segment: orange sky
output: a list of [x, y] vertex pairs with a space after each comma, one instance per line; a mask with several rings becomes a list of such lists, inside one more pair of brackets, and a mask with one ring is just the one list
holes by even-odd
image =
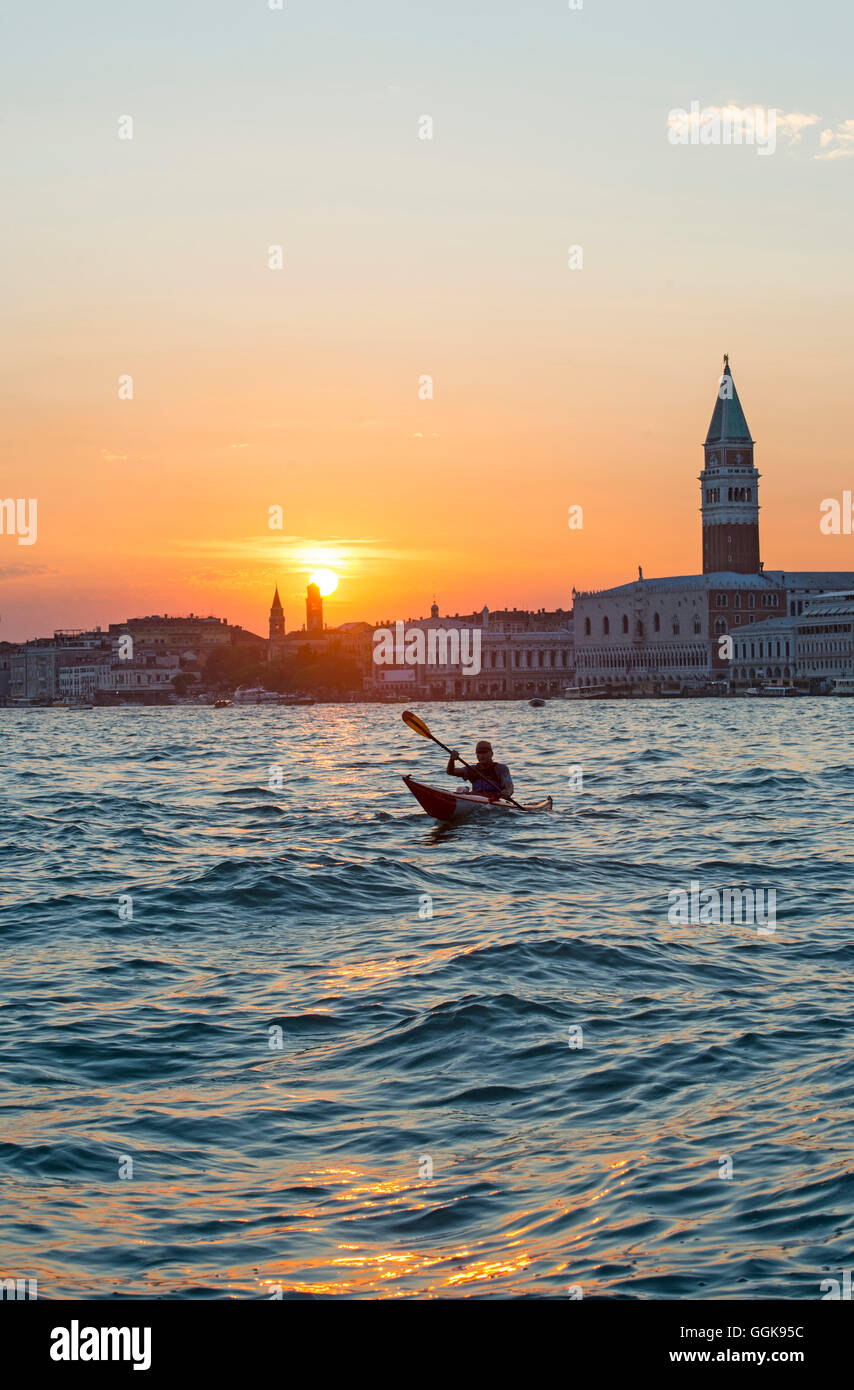
[[[480, 7], [438, 4], [415, 41], [393, 5], [368, 46], [356, 8], [336, 5], [332, 29], [316, 13], [246, 16], [214, 1], [220, 29], [176, 35], [167, 5], [152, 0], [147, 45], [112, 11], [87, 34], [60, 17], [69, 47], [110, 44], [109, 62], [75, 68], [21, 11], [20, 70], [10, 93], [11, 206], [5, 260], [13, 268], [2, 351], [5, 464], [0, 496], [39, 498], [39, 541], [28, 548], [0, 535], [0, 637], [15, 639], [152, 612], [211, 612], [264, 633], [273, 585], [278, 582], [288, 628], [301, 625], [311, 546], [326, 546], [343, 582], [325, 608], [329, 623], [425, 614], [435, 593], [443, 613], [498, 606], [570, 606], [572, 590], [647, 576], [700, 569], [699, 472], [724, 351], [757, 444], [762, 555], [768, 568], [854, 568], [854, 541], [819, 533], [819, 502], [851, 485], [851, 162], [822, 159], [819, 130], [849, 118], [846, 61], [812, 70], [809, 34], [798, 57], [769, 51], [764, 20], [725, 0], [719, 25], [651, 34], [642, 7], [619, 3], [617, 28], [602, 13], [500, 12], [485, 42]], [[818, 123], [765, 159], [746, 148], [673, 148], [666, 139], [666, 112], [693, 98], [763, 100], [815, 115]], [[133, 142], [118, 141], [114, 123], [127, 110], [137, 119]], [[417, 139], [422, 112], [435, 114], [435, 140]], [[116, 398], [120, 374], [133, 375], [134, 400]], [[568, 245], [583, 245], [583, 270], [567, 268]], [[568, 530], [568, 507], [584, 507], [584, 530]], [[268, 246], [283, 245], [284, 269], [268, 269]], [[284, 531], [267, 529], [268, 509], [283, 506]], [[421, 375], [433, 376], [434, 400], [417, 399]]]

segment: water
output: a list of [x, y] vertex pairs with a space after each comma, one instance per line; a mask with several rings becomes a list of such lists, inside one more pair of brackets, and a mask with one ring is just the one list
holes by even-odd
[[[848, 701], [736, 701], [428, 705], [420, 711], [442, 739], [465, 751], [488, 735], [524, 800], [552, 791], [551, 817], [497, 818], [437, 829], [398, 780], [407, 771], [444, 786], [443, 754], [405, 729], [397, 706], [0, 712], [3, 755], [0, 1065], [0, 1276], [37, 1277], [42, 1297], [549, 1296], [656, 1298], [820, 1298], [819, 1282], [852, 1264], [854, 1085], [850, 1048], [854, 791]], [[776, 890], [776, 926], [669, 923], [669, 892], [706, 886]], [[268, 790], [269, 768], [283, 766], [284, 791]], [[583, 767], [584, 790], [570, 791], [569, 767]], [[120, 898], [130, 895], [133, 920], [119, 920]]]

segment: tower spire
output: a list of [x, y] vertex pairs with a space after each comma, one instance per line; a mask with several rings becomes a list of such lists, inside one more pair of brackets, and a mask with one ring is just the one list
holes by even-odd
[[718, 393], [705, 444], [728, 442], [747, 444], [753, 443], [740, 400], [735, 385], [729, 363], [729, 355], [725, 353], [723, 371], [719, 381]]

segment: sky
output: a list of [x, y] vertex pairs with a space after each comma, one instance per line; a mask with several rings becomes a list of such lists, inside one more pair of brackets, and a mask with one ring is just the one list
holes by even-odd
[[[572, 592], [654, 575], [696, 573], [701, 567], [698, 472], [725, 351], [758, 449], [761, 551], [767, 569], [854, 569], [854, 539], [820, 532], [820, 502], [851, 487], [852, 274], [854, 9], [839, 0], [637, 4], [637, 0], [483, 0], [282, 0], [164, 0], [7, 3], [0, 24], [0, 136], [4, 169], [1, 497], [38, 499], [36, 543], [0, 534], [0, 639], [13, 640], [150, 613], [213, 613], [263, 633], [275, 583], [291, 630], [303, 623], [305, 582], [320, 562], [340, 575], [328, 623], [425, 615], [435, 594], [443, 614], [488, 607], [571, 607]], [[692, 105], [777, 110], [777, 147], [671, 143], [668, 117]], [[583, 528], [569, 529], [569, 508], [581, 506]]]

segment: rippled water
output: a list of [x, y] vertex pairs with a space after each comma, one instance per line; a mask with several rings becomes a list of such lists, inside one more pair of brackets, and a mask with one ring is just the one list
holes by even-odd
[[[363, 707], [0, 711], [3, 756], [0, 1072], [0, 1276], [37, 1276], [41, 1296], [499, 1295], [660, 1297], [820, 1298], [819, 1283], [852, 1263], [854, 1080], [851, 1067], [854, 774], [849, 744], [854, 701], [806, 700], [436, 705], [421, 710], [440, 738], [465, 750], [487, 734], [524, 800], [552, 791], [551, 817], [494, 817], [439, 829], [417, 807], [399, 779], [407, 771], [444, 786], [443, 754], [405, 729], [398, 707]], [[777, 929], [763, 936], [752, 924], [671, 925], [668, 893], [700, 886], [776, 889]], [[274, 765], [284, 768], [284, 790], [267, 787]], [[583, 767], [584, 789], [571, 790], [569, 767]], [[120, 921], [120, 898], [129, 894], [134, 917]]]

